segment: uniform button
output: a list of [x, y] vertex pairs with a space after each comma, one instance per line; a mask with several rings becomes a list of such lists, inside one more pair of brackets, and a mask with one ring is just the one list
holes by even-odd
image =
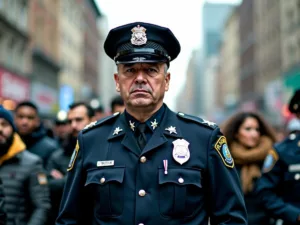
[[143, 223], [139, 223], [138, 225], [145, 225]]
[[178, 180], [178, 182], [182, 184], [183, 182], [184, 184], [184, 179], [180, 177]]
[[103, 184], [105, 182], [105, 178], [103, 177], [100, 179], [100, 183]]
[[142, 156], [140, 159], [141, 164], [142, 163], [145, 163], [147, 160], [145, 156]]
[[300, 178], [300, 174], [295, 174], [295, 180], [299, 180]]
[[293, 133], [289, 135], [290, 140], [294, 140], [296, 138], [296, 134]]
[[139, 196], [144, 197], [146, 194], [145, 190], [140, 190], [139, 192]]

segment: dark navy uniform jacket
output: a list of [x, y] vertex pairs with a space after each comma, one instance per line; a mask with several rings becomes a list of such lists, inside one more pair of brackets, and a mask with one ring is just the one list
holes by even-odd
[[[144, 149], [140, 150], [125, 114], [111, 116], [98, 122], [80, 133], [78, 139], [79, 144], [76, 148], [69, 166], [69, 171], [59, 215], [55, 225], [107, 225], [201, 225], [208, 224], [209, 216], [211, 225], [222, 224], [230, 224], [234, 225], [247, 224], [246, 211], [237, 173], [232, 159], [218, 127], [207, 121], [180, 113], [176, 114], [166, 107], [162, 118]], [[178, 150], [179, 157], [184, 157], [182, 152], [187, 151], [189, 155], [187, 162], [181, 164], [176, 161], [172, 154]], [[189, 146], [181, 146], [172, 142], [183, 138]], [[165, 168], [162, 160], [168, 160], [167, 174], [164, 173]]]
[[258, 182], [258, 193], [261, 197], [263, 203], [268, 212], [269, 212], [274, 216], [283, 220], [285, 225], [290, 224], [296, 224], [297, 217], [300, 215], [300, 135], [293, 134], [280, 143], [276, 144], [267, 157], [264, 164], [262, 176]]

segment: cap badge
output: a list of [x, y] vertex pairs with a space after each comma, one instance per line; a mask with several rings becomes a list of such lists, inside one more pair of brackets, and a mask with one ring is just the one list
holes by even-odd
[[137, 46], [141, 45], [146, 44], [147, 40], [146, 33], [145, 34], [146, 30], [143, 26], [138, 25], [131, 30], [132, 31], [131, 42], [134, 45], [139, 45]]
[[298, 104], [294, 104], [293, 107], [294, 110], [297, 110], [298, 108]]

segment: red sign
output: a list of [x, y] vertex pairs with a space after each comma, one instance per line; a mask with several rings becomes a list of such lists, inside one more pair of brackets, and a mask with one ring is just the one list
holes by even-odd
[[27, 79], [14, 74], [2, 68], [0, 68], [0, 96], [1, 98], [13, 100], [17, 102], [28, 100], [30, 97], [30, 83]]

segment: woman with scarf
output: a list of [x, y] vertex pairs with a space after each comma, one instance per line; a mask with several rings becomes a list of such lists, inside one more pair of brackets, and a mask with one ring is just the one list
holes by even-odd
[[238, 172], [240, 176], [241, 184], [243, 191], [248, 214], [248, 225], [265, 225], [270, 224], [269, 222], [270, 218], [263, 209], [259, 199], [255, 193], [256, 183], [257, 179], [261, 176], [261, 170], [264, 160], [272, 146], [276, 140], [276, 135], [271, 127], [259, 114], [252, 112], [241, 112], [234, 115], [225, 122], [222, 130], [226, 138]]

